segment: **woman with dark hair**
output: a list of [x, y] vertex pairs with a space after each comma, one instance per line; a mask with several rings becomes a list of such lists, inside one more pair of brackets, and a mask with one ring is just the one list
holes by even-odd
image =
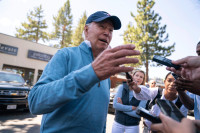
[[[174, 85], [174, 81], [176, 81], [170, 71], [166, 76], [164, 82], [165, 86], [165, 90], [164, 88], [162, 95], [160, 99], [168, 100], [173, 102], [180, 110], [184, 116], [187, 116], [188, 109], [183, 105], [178, 97], [178, 94], [176, 89]], [[129, 87], [137, 92], [139, 92], [138, 91], [140, 87], [140, 92], [138, 93], [134, 93], [135, 97], [136, 97], [141, 100], [149, 100], [149, 98], [150, 96], [152, 100], [153, 98], [154, 100], [155, 94], [150, 92], [152, 91], [151, 90], [142, 86], [137, 86], [134, 82], [132, 86], [133, 87]], [[150, 111], [153, 115], [158, 116], [159, 116], [160, 112], [160, 109], [156, 103], [151, 109]], [[150, 129], [151, 122], [149, 121], [147, 121], [145, 122], [149, 129]], [[148, 92], [149, 96], [149, 97], [145, 97], [143, 94], [147, 95]], [[129, 85], [132, 84], [131, 82]]]
[[[139, 128], [140, 116], [137, 115], [135, 110], [138, 106], [143, 107], [145, 107], [147, 101], [141, 101], [136, 99], [133, 95], [134, 91], [130, 90], [128, 85], [125, 81], [123, 84], [118, 87], [118, 91], [116, 95], [115, 96], [113, 103], [113, 107], [114, 107], [116, 111], [115, 114], [115, 120], [113, 124], [112, 131], [112, 133], [139, 133]], [[137, 70], [133, 73], [132, 78], [137, 84], [138, 85], [145, 85], [145, 75], [144, 71], [140, 70]], [[126, 80], [129, 82], [130, 80], [131, 79]]]

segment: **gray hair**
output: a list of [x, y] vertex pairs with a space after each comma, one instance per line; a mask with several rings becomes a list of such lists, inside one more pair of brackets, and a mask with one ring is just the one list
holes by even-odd
[[84, 31], [83, 29], [82, 36], [85, 41], [85, 36]]
[[[86, 39], [85, 36], [84, 31], [83, 29], [82, 36], [84, 40]], [[84, 25], [90, 27], [91, 23], [88, 24]]]

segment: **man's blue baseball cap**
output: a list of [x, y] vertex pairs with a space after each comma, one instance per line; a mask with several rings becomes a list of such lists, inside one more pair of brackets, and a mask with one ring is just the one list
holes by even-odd
[[107, 19], [111, 20], [113, 24], [114, 28], [114, 30], [117, 30], [121, 28], [121, 23], [120, 19], [116, 16], [112, 16], [108, 13], [104, 11], [98, 11], [90, 15], [86, 21], [86, 24], [88, 24], [92, 22], [99, 22], [104, 20]]

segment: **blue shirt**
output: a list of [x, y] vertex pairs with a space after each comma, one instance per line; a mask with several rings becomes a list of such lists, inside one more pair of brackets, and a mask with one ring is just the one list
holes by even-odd
[[64, 133], [68, 132], [71, 133], [75, 133], [79, 132], [84, 133], [100, 133], [105, 132], [106, 120], [108, 108], [110, 91], [110, 79], [100, 81], [95, 73], [91, 64], [93, 60], [92, 50], [84, 41], [80, 46], [76, 47], [63, 48], [56, 53], [47, 65], [44, 70], [40, 79], [35, 85], [30, 92], [28, 99], [30, 110], [33, 114], [44, 114], [42, 120], [41, 127], [40, 129], [41, 133], [51, 133], [49, 132]]
[[[119, 97], [122, 98], [123, 85], [119, 85], [117, 89], [118, 89], [117, 93], [114, 98], [113, 105], [113, 107], [117, 110], [122, 111], [126, 114], [137, 118], [140, 118], [140, 116], [136, 114], [136, 110], [132, 110], [132, 105], [124, 105], [120, 103], [117, 102], [117, 98]], [[148, 101], [144, 100], [141, 100], [138, 106], [145, 108], [146, 106], [146, 102]], [[134, 94], [135, 92], [130, 90], [129, 93], [129, 100], [130, 102], [133, 96], [133, 92]]]
[[194, 112], [195, 120], [200, 120], [200, 96], [199, 95], [195, 95], [194, 102]]
[[190, 97], [194, 99], [194, 114], [195, 120], [200, 120], [200, 96], [199, 96], [195, 94], [192, 94], [191, 92]]

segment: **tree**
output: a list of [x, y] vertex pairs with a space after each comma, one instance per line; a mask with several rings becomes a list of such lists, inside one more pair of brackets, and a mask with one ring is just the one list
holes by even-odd
[[74, 32], [73, 36], [72, 40], [73, 38], [73, 46], [77, 46], [82, 42], [84, 41], [84, 37], [83, 39], [82, 34], [84, 29], [85, 23], [87, 19], [86, 11], [85, 13], [84, 11], [83, 15], [79, 20], [78, 26], [77, 27]]
[[153, 9], [152, 9], [155, 3], [154, 0], [139, 0], [137, 4], [137, 10], [138, 14], [136, 17], [131, 11], [131, 16], [133, 17], [135, 21], [135, 25], [131, 23], [128, 24], [127, 30], [125, 30], [124, 35], [123, 34], [125, 44], [130, 43], [131, 43], [135, 44], [137, 49], [141, 51], [141, 55], [139, 57], [140, 62], [136, 66], [138, 67], [142, 65], [146, 66], [146, 82], [148, 82], [148, 72], [149, 64], [152, 64], [151, 60], [154, 55], [158, 55], [166, 57], [171, 55], [171, 53], [175, 51], [174, 49], [175, 43], [171, 45], [164, 46], [162, 43], [164, 43], [168, 41], [168, 34], [164, 34], [166, 33], [166, 25], [162, 26], [160, 25], [161, 17], [158, 13], [155, 13]]
[[59, 13], [58, 11], [58, 15], [53, 17], [54, 22], [53, 23], [54, 28], [55, 28], [53, 33], [51, 35], [51, 39], [57, 39], [59, 40], [59, 44], [60, 45], [56, 46], [60, 48], [67, 47], [71, 46], [72, 42], [72, 18], [70, 5], [70, 1], [68, 0], [66, 1], [68, 2], [64, 3], [64, 6], [60, 8]]
[[48, 26], [47, 25], [45, 19], [44, 21], [43, 9], [42, 11], [42, 7], [41, 5], [38, 7], [34, 8], [34, 11], [29, 11], [31, 12], [27, 15], [28, 21], [29, 22], [24, 22], [20, 25], [23, 27], [19, 28], [16, 28], [17, 32], [15, 35], [16, 37], [32, 41], [37, 43], [41, 38], [43, 41], [48, 40], [48, 33], [47, 33], [43, 30], [46, 30]]

